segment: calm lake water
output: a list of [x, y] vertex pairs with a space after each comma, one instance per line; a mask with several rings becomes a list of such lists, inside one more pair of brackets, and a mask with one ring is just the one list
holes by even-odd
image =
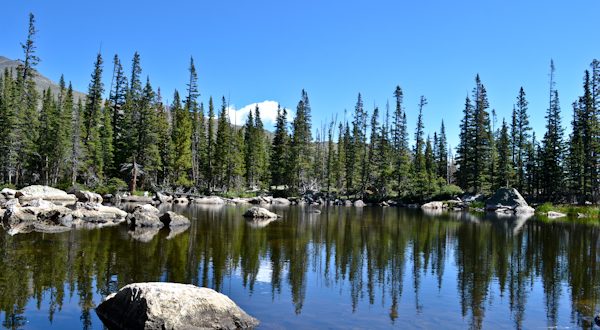
[[381, 328], [454, 329], [477, 328], [496, 329], [593, 328], [593, 314], [600, 310], [600, 228], [594, 224], [547, 222], [534, 219], [486, 218], [460, 213], [429, 215], [421, 211], [395, 208], [328, 208], [318, 215], [300, 207], [272, 208], [284, 218], [260, 227], [240, 216], [246, 208], [228, 207], [175, 207], [174, 211], [188, 215], [193, 225], [185, 232], [167, 240], [168, 230], [163, 230], [148, 243], [132, 240], [124, 226], [92, 230], [77, 230], [60, 234], [31, 233], [10, 237], [0, 229], [0, 322], [6, 328], [49, 329], [103, 329], [94, 309], [106, 295], [129, 283], [149, 281], [166, 281], [188, 283], [212, 288], [226, 294], [247, 312], [261, 320], [261, 329], [282, 329], [337, 328], [374, 329]]

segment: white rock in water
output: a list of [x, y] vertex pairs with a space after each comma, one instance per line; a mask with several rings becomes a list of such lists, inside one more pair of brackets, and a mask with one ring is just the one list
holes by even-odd
[[554, 219], [557, 218], [566, 217], [567, 215], [563, 213], [552, 211], [551, 211], [547, 213], [548, 218]]
[[246, 211], [243, 215], [243, 216], [247, 218], [260, 219], [275, 219], [279, 217], [277, 214], [270, 211], [264, 208], [258, 207], [254, 206], [256, 207], [252, 207]]
[[444, 205], [443, 206], [443, 202], [439, 201], [434, 201], [423, 204], [421, 207], [423, 209], [443, 209]]
[[364, 207], [367, 205], [361, 200], [356, 200], [353, 205], [355, 206], [353, 207]]
[[124, 287], [116, 293], [110, 295], [96, 308], [96, 312], [107, 328], [114, 329], [245, 329], [257, 327], [260, 321], [250, 316], [226, 296], [211, 289], [198, 287], [189, 284], [169, 283], [134, 283]]
[[273, 198], [272, 200], [272, 204], [277, 205], [290, 205], [291, 203], [288, 199], [284, 198]]
[[194, 199], [193, 202], [194, 204], [209, 205], [218, 205], [225, 204], [225, 201], [221, 198], [217, 196], [206, 196], [208, 197], [203, 197]]

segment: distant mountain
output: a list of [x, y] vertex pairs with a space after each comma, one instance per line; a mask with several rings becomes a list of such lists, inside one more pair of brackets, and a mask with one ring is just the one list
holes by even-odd
[[[53, 81], [37, 72], [34, 80], [36, 84], [36, 88], [40, 93], [50, 87], [51, 91], [56, 95], [59, 91], [58, 83], [54, 82]], [[3, 73], [6, 68], [13, 69], [13, 72], [16, 72], [16, 69], [19, 64], [19, 61], [9, 59], [0, 55], [0, 72]], [[74, 90], [74, 98], [76, 103], [78, 98], [85, 99], [86, 95], [83, 93]]]

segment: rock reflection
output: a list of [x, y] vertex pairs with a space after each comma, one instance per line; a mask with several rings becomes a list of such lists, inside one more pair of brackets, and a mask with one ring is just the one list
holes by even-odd
[[[462, 212], [445, 212], [440, 215], [425, 215], [421, 211], [390, 208], [366, 208], [359, 211], [344, 207], [324, 208], [318, 217], [298, 207], [278, 208], [283, 218], [258, 230], [240, 216], [246, 208], [192, 206], [188, 208], [173, 206], [174, 211], [183, 213], [192, 220], [192, 226], [181, 230], [139, 234], [143, 242], [130, 239], [125, 226], [47, 235], [35, 233], [12, 237], [0, 231], [0, 311], [4, 316], [2, 325], [7, 328], [21, 328], [27, 324], [26, 306], [32, 301], [38, 306], [48, 304], [50, 323], [60, 311], [69, 293], [77, 295], [82, 327], [101, 326], [93, 323], [90, 312], [95, 305], [94, 292], [106, 295], [131, 282], [166, 281], [189, 283], [221, 290], [232, 277], [240, 278], [243, 286], [251, 295], [258, 283], [270, 287], [272, 301], [281, 295], [290, 298], [295, 313], [301, 315], [307, 300], [309, 281], [320, 281], [323, 290], [339, 291], [340, 299], [348, 300], [353, 311], [360, 311], [363, 303], [384, 306], [391, 322], [397, 322], [410, 300], [412, 310], [419, 315], [427, 312], [425, 280], [434, 279], [439, 291], [448, 287], [453, 294], [443, 298], [449, 306], [459, 304], [461, 316], [471, 328], [482, 328], [492, 305], [506, 300], [514, 328], [524, 328], [529, 317], [545, 318], [547, 327], [559, 326], [559, 310], [567, 308], [575, 326], [591, 329], [593, 320], [589, 317], [599, 308], [600, 266], [600, 228], [591, 225], [568, 223], [544, 222], [523, 218], [482, 217]], [[536, 282], [542, 285], [545, 315], [540, 315], [526, 308]], [[158, 233], [161, 239], [152, 239]]]

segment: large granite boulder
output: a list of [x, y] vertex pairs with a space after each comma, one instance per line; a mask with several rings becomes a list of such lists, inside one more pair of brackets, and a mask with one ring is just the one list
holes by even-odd
[[38, 199], [28, 202], [22, 207], [16, 198], [7, 202], [7, 207], [3, 215], [2, 224], [10, 235], [15, 235], [21, 233], [27, 233], [33, 231], [52, 233], [55, 232], [61, 232], [70, 230], [72, 226], [72, 218], [71, 216], [72, 210], [63, 206], [56, 205], [48, 201]]
[[252, 207], [246, 211], [243, 215], [244, 217], [254, 219], [275, 219], [279, 217], [277, 214], [270, 211], [264, 208], [254, 206], [256, 207]]
[[186, 284], [170, 283], [134, 283], [124, 287], [116, 293], [109, 295], [96, 309], [96, 313], [108, 328], [113, 329], [243, 329], [256, 327], [260, 322], [247, 314], [226, 296], [211, 289], [198, 287]]
[[130, 227], [150, 227], [159, 228], [163, 227], [163, 222], [160, 221], [159, 216], [159, 210], [153, 206], [149, 204], [142, 205], [138, 205], [133, 211], [133, 212], [127, 215], [127, 220]]
[[520, 193], [514, 188], [499, 188], [486, 202], [485, 207], [486, 211], [490, 211], [500, 213], [520, 215], [532, 214], [536, 211], [531, 207], [530, 207]]
[[105, 206], [99, 203], [88, 202], [84, 203], [78, 202], [72, 214], [74, 221], [75, 227], [83, 226], [87, 227], [92, 226], [117, 224], [122, 223], [127, 215], [127, 212], [115, 207]]
[[15, 195], [22, 203], [28, 201], [36, 199], [41, 199], [51, 201], [56, 201], [68, 203], [77, 201], [77, 197], [75, 195], [69, 194], [62, 190], [47, 186], [37, 185], [33, 185], [31, 186], [25, 187], [16, 192]]

